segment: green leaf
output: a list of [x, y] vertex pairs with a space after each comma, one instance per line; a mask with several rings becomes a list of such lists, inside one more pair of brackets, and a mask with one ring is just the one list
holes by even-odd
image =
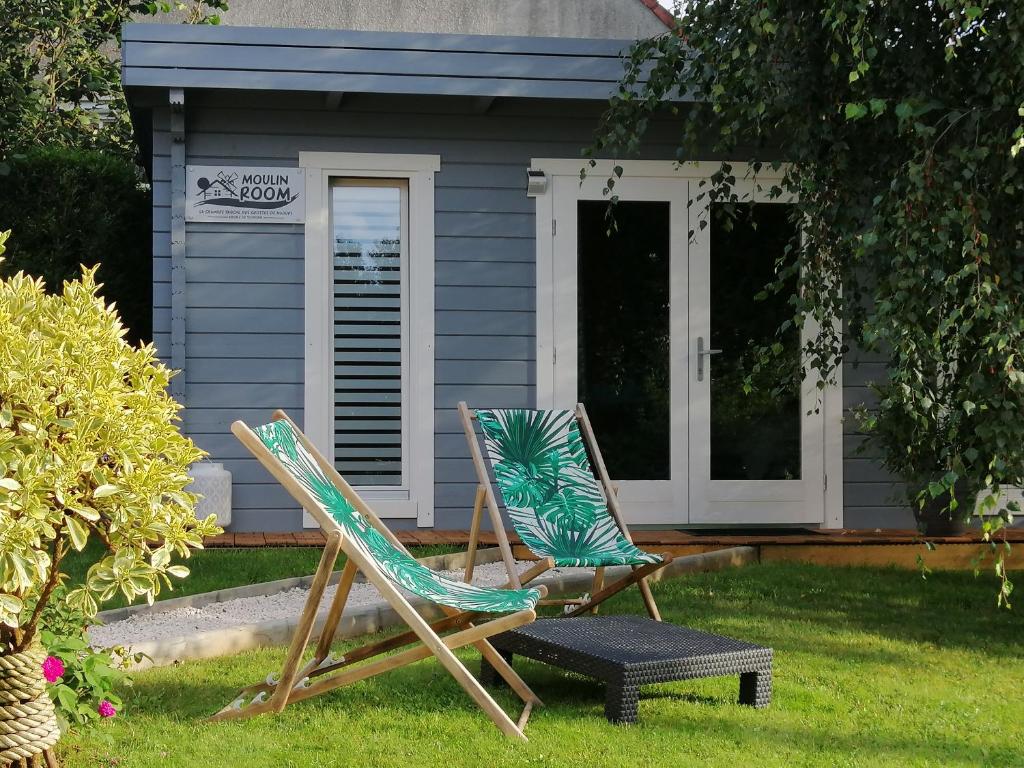
[[53, 689], [61, 707], [66, 710], [73, 710], [77, 708], [78, 704], [78, 696], [76, 692], [68, 686], [64, 684], [57, 684]]
[[171, 557], [170, 551], [164, 547], [155, 549], [151, 557], [150, 562], [153, 568], [157, 569], [161, 569], [170, 563]]
[[90, 507], [79, 505], [68, 506], [68, 509], [88, 521], [95, 522], [100, 519], [100, 514], [95, 510]]
[[93, 497], [99, 499], [108, 497], [117, 494], [120, 490], [116, 485], [110, 484], [103, 484], [98, 486], [93, 493]]
[[853, 102], [851, 103], [847, 103], [845, 109], [845, 115], [848, 120], [856, 120], [868, 115], [868, 109], [864, 104]]
[[22, 486], [18, 481], [12, 478], [0, 478], [0, 488], [10, 492], [21, 490]]
[[72, 543], [76, 551], [82, 551], [87, 544], [89, 533], [88, 528], [77, 517], [67, 516], [65, 520]]
[[23, 608], [23, 601], [15, 595], [0, 593], [0, 624], [12, 627], [19, 627], [19, 615]]

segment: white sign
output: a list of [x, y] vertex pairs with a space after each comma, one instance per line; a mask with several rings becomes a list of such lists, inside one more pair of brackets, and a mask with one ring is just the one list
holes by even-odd
[[305, 214], [304, 195], [304, 169], [283, 167], [195, 166], [186, 166], [186, 222], [232, 222], [303, 223]]

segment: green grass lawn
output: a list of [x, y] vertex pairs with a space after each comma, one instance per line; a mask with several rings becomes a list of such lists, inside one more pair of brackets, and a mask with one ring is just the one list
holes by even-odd
[[[319, 563], [321, 549], [312, 547], [282, 547], [278, 548], [250, 548], [240, 549], [218, 548], [195, 551], [185, 563], [192, 571], [186, 579], [173, 581], [174, 590], [162, 590], [157, 599], [161, 600], [263, 582], [312, 574]], [[103, 550], [99, 542], [93, 541], [80, 553], [70, 553], [62, 563], [62, 570], [69, 575], [69, 585], [81, 583], [84, 579], [89, 566], [102, 556]], [[415, 558], [460, 551], [459, 546], [433, 545], [409, 548]], [[122, 607], [128, 602], [119, 595], [103, 605], [104, 609]], [[340, 569], [346, 559], [342, 553], [337, 562], [336, 569]]]
[[[503, 738], [436, 662], [426, 661], [250, 721], [207, 725], [202, 719], [228, 702], [242, 685], [259, 680], [282, 663], [283, 649], [273, 649], [138, 673], [123, 714], [93, 730], [64, 738], [59, 754], [67, 767], [187, 766], [372, 766], [379, 768], [418, 766], [709, 766], [1024, 766], [1024, 619], [1016, 612], [996, 610], [994, 583], [965, 574], [933, 574], [926, 582], [915, 572], [873, 569], [834, 569], [792, 564], [767, 564], [710, 574], [696, 574], [654, 586], [665, 619], [771, 646], [775, 649], [774, 702], [760, 711], [736, 705], [736, 677], [651, 686], [641, 697], [639, 725], [618, 728], [604, 721], [602, 687], [533, 662], [517, 661], [517, 668], [548, 706], [535, 711], [527, 728], [527, 745]], [[641, 613], [642, 607], [634, 589], [606, 604], [612, 612]], [[511, 695], [499, 692], [498, 701], [509, 710], [515, 705]], [[462, 653], [476, 672], [475, 653]]]

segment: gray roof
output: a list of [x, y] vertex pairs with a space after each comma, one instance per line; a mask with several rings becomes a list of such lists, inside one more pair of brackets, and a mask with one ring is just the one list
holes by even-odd
[[622, 56], [633, 41], [578, 38], [554, 38], [186, 25], [134, 24], [124, 26], [122, 55], [123, 81], [126, 88], [249, 89], [260, 90], [580, 99], [606, 99], [612, 94], [623, 71]]
[[[220, 23], [227, 26], [282, 27], [399, 32], [606, 38], [629, 39], [654, 36], [666, 30], [668, 12], [651, 0], [230, 0], [228, 10], [218, 11]], [[140, 14], [136, 20], [164, 23], [182, 23], [191, 9], [182, 8], [148, 18]]]

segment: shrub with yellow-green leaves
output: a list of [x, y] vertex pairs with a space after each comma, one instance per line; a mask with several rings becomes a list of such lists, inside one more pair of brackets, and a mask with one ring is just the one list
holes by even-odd
[[[0, 653], [22, 651], [33, 639], [43, 610], [62, 579], [61, 560], [71, 549], [82, 550], [92, 536], [106, 545], [106, 555], [89, 569], [85, 585], [72, 585], [65, 598], [71, 607], [91, 618], [101, 603], [120, 592], [130, 599], [145, 598], [150, 601], [175, 578], [186, 577], [189, 569], [173, 560], [188, 557], [191, 548], [201, 547], [203, 537], [219, 532], [212, 515], [201, 522], [194, 517], [195, 495], [186, 491], [188, 467], [204, 454], [178, 429], [180, 406], [166, 392], [171, 372], [159, 362], [151, 345], [135, 347], [124, 341], [125, 331], [114, 308], [98, 297], [93, 269], [85, 269], [80, 280], [66, 282], [61, 294], [47, 295], [42, 282], [20, 273], [0, 282]], [[0, 255], [8, 233], [0, 233]]]

